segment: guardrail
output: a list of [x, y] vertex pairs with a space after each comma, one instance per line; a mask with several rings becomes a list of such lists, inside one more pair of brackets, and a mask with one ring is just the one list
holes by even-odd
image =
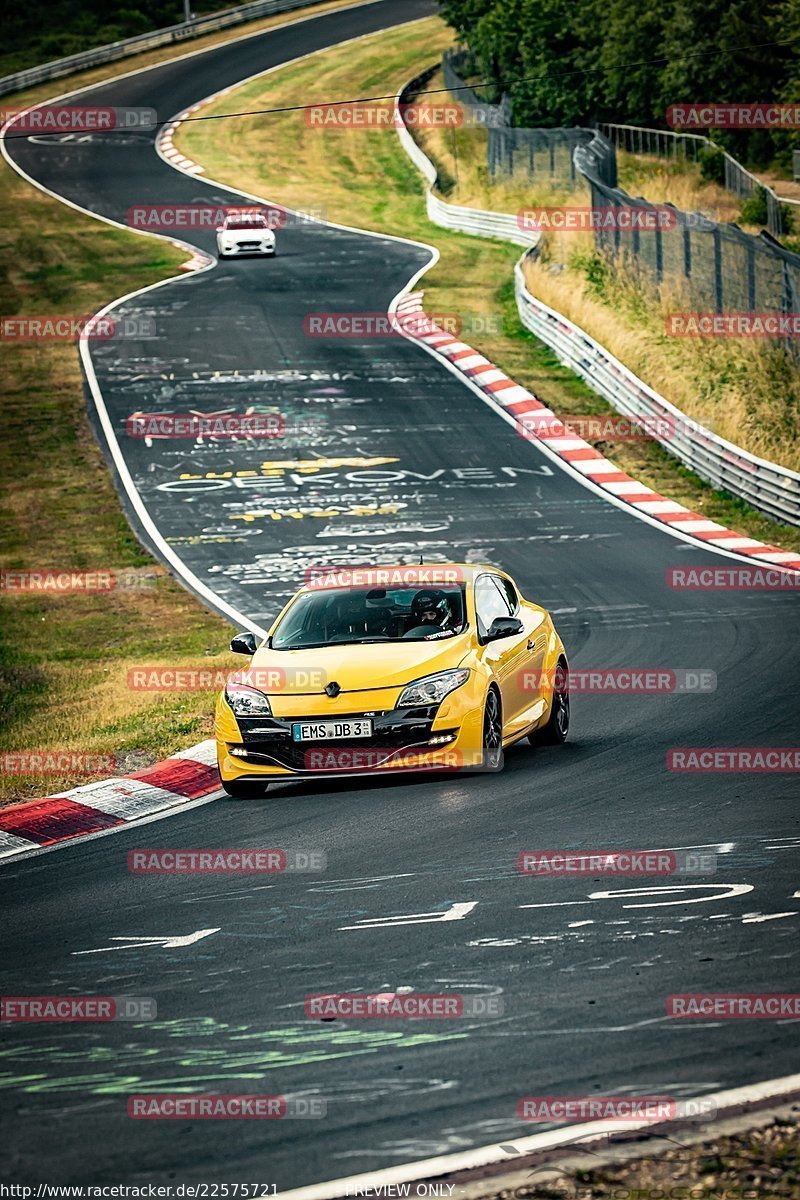
[[[525, 256], [515, 266], [515, 296], [522, 324], [553, 350], [561, 362], [575, 373], [623, 415], [642, 421], [667, 450], [706, 481], [744, 499], [755, 508], [789, 524], [800, 525], [800, 475], [778, 465], [757, 457], [715, 434], [677, 409], [640, 379], [582, 329], [535, 297], [527, 288], [523, 267]], [[666, 436], [658, 437], [658, 429], [669, 430]]]
[[[645, 422], [666, 450], [708, 483], [737, 496], [778, 521], [800, 526], [800, 474], [755, 456], [719, 436], [688, 417], [641, 380], [582, 329], [532, 295], [526, 286], [523, 263], [528, 255], [533, 253], [539, 234], [521, 231], [514, 216], [453, 206], [432, 193], [437, 181], [437, 169], [414, 139], [400, 116], [400, 107], [408, 94], [423, 87], [437, 68], [432, 68], [413, 79], [399, 92], [395, 104], [395, 125], [402, 145], [427, 181], [427, 210], [431, 221], [443, 227], [480, 236], [504, 237], [528, 247], [515, 267], [515, 296], [520, 318], [525, 327], [554, 351], [561, 362], [578, 375], [621, 414]], [[659, 428], [669, 429], [667, 436], [658, 437]]]
[[245, 23], [272, 14], [310, 6], [320, 0], [254, 0], [254, 2], [186, 22], [132, 37], [59, 59], [0, 78], [0, 96], [95, 66], [115, 61], [143, 51], [196, 38], [206, 33]]
[[402, 118], [400, 107], [409, 93], [424, 87], [437, 68], [435, 67], [420, 74], [403, 87], [395, 99], [394, 124], [404, 149], [426, 179], [429, 185], [426, 194], [427, 213], [433, 223], [451, 230], [486, 237], [492, 237], [530, 247], [538, 241], [538, 233], [521, 229], [516, 216], [450, 204], [434, 194], [438, 176], [436, 168], [409, 132]]

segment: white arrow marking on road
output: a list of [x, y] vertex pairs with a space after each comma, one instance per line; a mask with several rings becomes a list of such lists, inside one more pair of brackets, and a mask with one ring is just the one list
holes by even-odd
[[[656, 887], [598, 891], [589, 893], [589, 899], [572, 901], [519, 905], [519, 908], [527, 909], [566, 906], [585, 905], [597, 900], [658, 895], [679, 894], [677, 899], [665, 900], [642, 904], [624, 904], [623, 908], [644, 908], [707, 902], [746, 894], [754, 890], [754, 885], [740, 884], [707, 884], [703, 883]], [[715, 889], [711, 895], [690, 898], [681, 894], [696, 889]]]
[[454, 902], [448, 910], [441, 912], [410, 914], [384, 918], [365, 919], [353, 925], [339, 927], [340, 930], [348, 930], [399, 926], [412, 924], [451, 921], [462, 919], [477, 906], [477, 902]]
[[742, 923], [760, 923], [771, 920], [789, 917], [798, 914], [795, 912], [780, 912], [769, 914], [763, 914], [756, 912], [746, 914], [742, 919]]
[[137, 948], [176, 948], [191, 945], [221, 930], [217, 927], [195, 931], [189, 935], [179, 936], [115, 936], [110, 940], [124, 944], [74, 952], [73, 955], [81, 955]]
[[604, 891], [589, 893], [591, 899], [607, 899], [625, 895], [630, 897], [681, 893], [688, 890], [705, 889], [714, 889], [716, 894], [691, 898], [684, 896], [678, 899], [642, 904], [625, 904], [623, 908], [642, 908], [666, 906], [677, 904], [699, 903], [728, 898], [749, 893], [754, 889], [754, 885], [740, 884], [688, 884], [684, 885], [645, 888], [624, 889], [620, 891]]

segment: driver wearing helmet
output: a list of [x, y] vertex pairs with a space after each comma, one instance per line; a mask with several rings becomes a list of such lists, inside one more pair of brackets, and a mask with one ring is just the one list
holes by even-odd
[[411, 627], [405, 632], [404, 637], [423, 637], [439, 631], [447, 631], [451, 624], [452, 613], [449, 601], [443, 592], [426, 588], [415, 595], [411, 608]]

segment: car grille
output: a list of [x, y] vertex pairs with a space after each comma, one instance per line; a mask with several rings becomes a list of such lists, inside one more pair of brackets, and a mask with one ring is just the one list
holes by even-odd
[[238, 719], [243, 746], [253, 757], [252, 762], [269, 762], [287, 769], [308, 774], [328, 774], [377, 767], [384, 761], [391, 761], [399, 753], [425, 748], [432, 733], [432, 724], [436, 711], [435, 707], [395, 710], [365, 714], [336, 714], [337, 719], [358, 719], [367, 716], [374, 722], [373, 737], [298, 743], [292, 740], [291, 727], [296, 722], [325, 720], [318, 715], [310, 717], [299, 715], [290, 719]]

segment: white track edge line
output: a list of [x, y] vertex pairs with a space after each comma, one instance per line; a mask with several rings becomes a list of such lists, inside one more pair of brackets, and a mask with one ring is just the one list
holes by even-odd
[[[90, 387], [115, 463], [120, 460], [125, 468], [119, 472], [125, 489], [138, 513], [140, 505], [149, 527], [154, 531], [156, 544], [161, 544], [182, 578], [195, 580], [195, 585], [202, 593], [215, 598], [216, 605], [224, 608], [244, 626], [248, 625], [263, 637], [267, 632], [254, 625], [210, 590], [186, 568], [182, 561], [167, 545], [150, 517], [128, 472], [109, 418], [88, 352], [83, 357], [87, 341], [85, 335], [81, 335], [80, 350], [87, 372], [91, 371]], [[574, 469], [565, 461], [539, 442], [535, 448], [591, 491], [623, 510], [687, 543], [696, 547], [707, 548], [712, 552], [735, 561], [752, 563], [753, 559], [717, 547], [709, 546], [658, 521], [614, 496]], [[437, 247], [421, 241], [340, 224], [326, 220], [314, 219], [320, 224], [359, 234], [415, 246], [427, 251], [430, 256], [429, 261], [416, 272], [390, 303], [389, 313], [395, 316], [398, 303], [410, 294], [420, 279], [437, 264], [441, 255]], [[161, 239], [194, 253], [198, 252], [198, 248], [165, 235], [135, 229], [93, 212], [59, 195], [28, 175], [9, 155], [6, 148], [3, 126], [0, 130], [0, 150], [9, 166], [34, 187], [62, 203], [84, 214], [121, 229]], [[216, 797], [212, 796], [181, 805], [171, 806], [163, 812], [90, 834], [68, 839], [46, 847], [38, 847], [8, 858], [1, 865], [60, 849], [69, 844], [93, 839], [118, 832], [131, 824], [146, 823], [208, 802]], [[409, 341], [427, 352], [472, 390], [495, 413], [500, 415], [508, 424], [517, 429], [520, 423], [510, 414], [506, 412], [478, 386], [432, 347], [405, 332], [398, 323], [401, 335]], [[232, 87], [239, 88], [259, 77], [266, 76], [294, 63], [302, 61], [329, 50], [380, 35], [387, 31], [376, 31], [301, 56], [245, 78]], [[173, 282], [178, 282], [187, 276], [172, 276], [110, 302], [93, 317], [103, 316], [114, 307], [136, 296]], [[240, 194], [263, 203], [271, 203], [262, 197], [235, 188], [225, 183], [205, 177], [196, 177], [198, 182]], [[32, 109], [102, 86], [98, 84], [77, 89], [46, 101], [41, 101], [16, 115], [10, 123]], [[160, 63], [133, 70], [106, 82], [112, 82], [154, 69], [165, 64]], [[214, 46], [184, 54], [164, 61], [173, 62], [192, 57], [219, 48]], [[160, 152], [159, 138], [154, 139], [154, 149], [164, 162], [185, 174], [189, 174], [174, 164]], [[361, 0], [360, 3], [329, 11], [338, 12], [366, 6], [381, 0]], [[283, 28], [316, 19], [314, 15], [306, 17], [271, 28]], [[201, 106], [211, 102], [223, 92], [216, 92], [196, 103]], [[265, 32], [261, 30], [228, 40], [233, 42], [256, 36]], [[212, 269], [218, 262], [214, 260], [195, 274]], [[412, 25], [429, 18], [420, 18], [416, 21], [403, 23], [403, 25]], [[229, 93], [230, 87], [222, 90]], [[129, 480], [133, 493], [128, 488]], [[391, 25], [390, 29], [399, 28]]]
[[[347, 1193], [348, 1187], [356, 1187], [360, 1181], [363, 1187], [365, 1180], [370, 1187], [375, 1186], [375, 1181], [380, 1178], [388, 1182], [404, 1182], [422, 1177], [424, 1175], [459, 1170], [467, 1167], [495, 1161], [503, 1161], [502, 1155], [509, 1161], [506, 1153], [499, 1144], [457, 1154], [424, 1160], [411, 1164], [406, 1164], [361, 1176], [353, 1176], [325, 1183], [278, 1193], [282, 1196], [294, 1200], [324, 1200]], [[767, 1081], [717, 1094], [718, 1097], [726, 1097], [729, 1105], [740, 1103], [753, 1103], [757, 1099], [783, 1094], [795, 1087], [800, 1087], [800, 1074]], [[539, 444], [537, 448], [592, 491], [598, 494], [625, 511], [632, 512], [640, 519], [694, 546], [705, 546], [694, 539], [671, 530], [666, 526], [622, 502], [591, 482], [584, 476], [568, 468], [566, 463], [552, 452], [546, 453], [546, 448]], [[437, 248], [429, 244], [410, 239], [400, 238], [393, 235], [379, 234], [354, 227], [338, 225], [332, 222], [322, 221], [320, 223], [352, 232], [367, 234], [371, 236], [382, 237], [427, 249], [431, 256], [430, 261], [420, 269], [397, 295], [391, 303], [389, 312], [393, 314], [400, 298], [408, 294], [419, 280], [439, 261], [440, 253]], [[509, 424], [515, 427], [519, 424], [510, 414], [506, 413], [477, 386], [434, 350], [401, 330], [402, 336], [429, 352], [436, 360], [449, 368], [453, 374], [472, 387], [476, 394], [496, 412], [500, 414]], [[566, 1141], [575, 1141], [576, 1131], [586, 1130], [585, 1136], [590, 1136], [599, 1123], [590, 1123], [585, 1126], [571, 1126], [569, 1137], [565, 1137], [566, 1131], [560, 1131], [552, 1135], [537, 1135], [524, 1139], [514, 1138], [515, 1142], [523, 1148], [537, 1139], [552, 1138], [550, 1145], [557, 1146]], [[135, 824], [146, 824], [161, 819], [175, 811], [171, 809], [159, 814], [152, 814], [137, 821], [87, 835], [79, 840], [86, 841], [105, 836]], [[30, 857], [60, 849], [76, 839], [68, 839], [63, 842], [29, 851], [23, 853], [12, 861], [18, 861], [24, 857]], [[65, 200], [28, 177], [25, 172], [18, 170], [31, 183], [52, 196], [89, 215], [98, 216]], [[748, 558], [724, 551], [717, 547], [707, 547], [714, 553], [739, 561], [745, 561], [752, 564], [752, 558]], [[180, 806], [180, 812], [208, 803], [218, 797], [214, 795]], [[227, 184], [205, 178], [198, 178], [198, 182], [202, 182], [231, 191], [239, 191]], [[7, 154], [4, 139], [0, 135], [0, 147], [6, 160], [13, 169], [18, 169]], [[775, 1089], [775, 1085], [791, 1084], [791, 1087], [784, 1087], [783, 1092]], [[235, 87], [244, 86], [250, 79], [244, 79]], [[161, 283], [172, 282], [182, 277], [172, 277]], [[256, 197], [248, 193], [239, 193], [263, 201], [262, 197]], [[280, 68], [276, 67], [267, 72], [257, 73], [262, 76]], [[117, 223], [101, 217], [101, 219], [125, 229]], [[143, 292], [161, 284], [156, 284], [139, 291]], [[544, 1149], [544, 1145], [541, 1141], [535, 1148]], [[164, 238], [176, 244], [183, 245], [170, 238]], [[34, 107], [39, 107], [44, 103], [53, 103], [45, 101]], [[184, 58], [193, 56], [188, 54], [180, 57]], [[131, 75], [139, 72], [133, 71], [126, 74]], [[305, 55], [301, 58], [313, 57], [311, 55]], [[192, 54], [208, 52], [203, 50]], [[131, 293], [126, 299], [138, 293]], [[110, 304], [103, 312], [109, 311]], [[299, 58], [288, 62], [300, 61]], [[367, 0], [369, 4], [376, 0]], [[301, 22], [290, 22], [289, 24], [296, 24]], [[163, 235], [148, 234], [158, 237]], [[349, 42], [344, 42], [340, 45], [345, 45]], [[121, 303], [122, 300], [111, 303]], [[91, 90], [85, 88], [77, 90]], [[635, 1128], [633, 1124], [628, 1128]], [[57, 99], [67, 98], [62, 96]], [[257, 78], [258, 75], [249, 78]], [[290, 65], [287, 63], [280, 66]], [[246, 36], [257, 36], [252, 34]], [[362, 35], [366, 37], [373, 35]], [[141, 68], [147, 70], [152, 68]]]
[[[382, 2], [384, 0], [353, 0], [355, 2], [321, 12], [312, 13], [263, 28], [237, 34], [214, 44], [166, 57], [160, 61], [135, 68], [120, 74], [114, 74], [105, 79], [90, 83], [86, 82], [70, 91], [32, 104], [21, 112], [15, 112], [0, 129], [0, 140], [5, 127], [33, 109], [49, 105], [85, 92], [93, 91], [129, 78], [204, 54], [216, 51], [223, 47], [320, 18]], [[151, 53], [167, 46], [139, 52], [143, 54]], [[254, 20], [269, 20], [272, 13]], [[79, 75], [82, 71], [75, 71], [71, 75]], [[84, 68], [87, 72], [97, 68]], [[169, 123], [156, 121], [157, 125]], [[96, 218], [101, 219], [98, 214], [92, 213]], [[101, 68], [106, 64], [97, 64]], [[214, 30], [209, 34], [214, 37]]]
[[[573, 1149], [576, 1142], [589, 1140], [610, 1132], [620, 1132], [620, 1122], [596, 1121], [566, 1126], [561, 1129], [520, 1137], [509, 1133], [509, 1139], [519, 1151], [518, 1155], [510, 1156], [501, 1143], [497, 1143], [352, 1176], [280, 1192], [276, 1195], [286, 1200], [333, 1200], [337, 1197], [351, 1195], [361, 1189], [375, 1189], [453, 1173], [505, 1161], [510, 1167], [524, 1155], [568, 1145]], [[725, 1108], [756, 1104], [764, 1100], [789, 1094], [800, 1089], [800, 1073], [693, 1098], [697, 1102], [716, 1104], [717, 1112], [715, 1120], [723, 1119]], [[654, 1127], [652, 1121], [625, 1122], [625, 1131], [644, 1130]], [[491, 1178], [486, 1178], [487, 1189], [491, 1189]], [[709, 1131], [713, 1129], [714, 1122], [708, 1122]], [[713, 1132], [709, 1132], [709, 1141], [714, 1137]]]
[[[251, 629], [263, 638], [267, 631], [252, 622], [203, 583], [166, 542], [151, 517], [135, 485], [123, 456], [97, 380], [88, 346], [88, 337], [85, 329], [79, 337], [79, 351], [95, 406], [110, 452], [126, 494], [142, 525], [163, 557], [174, 569], [191, 591], [210, 602], [214, 609], [224, 611], [236, 625]], [[96, 213], [55, 192], [28, 174], [11, 156], [6, 145], [5, 131], [28, 112], [148, 71], [218, 49], [223, 45], [260, 36], [273, 30], [288, 28], [329, 14], [318, 13], [229, 39], [222, 43], [167, 59], [163, 62], [132, 70], [99, 83], [81, 87], [30, 105], [21, 112], [16, 112], [0, 129], [0, 150], [7, 164], [20, 176], [43, 193], [77, 211], [119, 229], [166, 241], [194, 255], [199, 252], [197, 247], [170, 236], [137, 229]], [[189, 277], [176, 274], [114, 299], [93, 315], [93, 319], [101, 317], [120, 305], [148, 292]], [[359, 0], [358, 3], [331, 10], [330, 13], [344, 12], [382, 2], [382, 0]], [[212, 258], [209, 264], [192, 273], [196, 275], [215, 268], [217, 260]], [[153, 144], [162, 160], [173, 166], [159, 151], [157, 135]]]
[[[602, 488], [540, 442], [533, 443], [530, 439], [523, 439], [587, 489], [624, 512], [684, 543], [734, 561], [752, 566], [756, 558], [742, 555], [711, 545], [671, 527], [636, 508]], [[421, 278], [439, 262], [441, 256], [438, 248], [429, 243], [396, 235], [345, 225], [320, 218], [309, 218], [316, 223], [350, 232], [418, 247], [427, 251], [431, 257], [428, 263], [419, 269], [390, 302], [389, 314], [394, 315], [399, 302], [411, 293]], [[490, 409], [518, 431], [521, 423], [508, 413], [482, 389], [434, 348], [404, 331], [398, 322], [398, 329], [402, 336], [428, 353], [473, 391]], [[201, 106], [211, 103], [217, 98], [288, 66], [337, 48], [330, 47], [325, 50], [315, 51], [244, 78], [237, 84], [213, 93], [197, 102]], [[265, 205], [280, 203], [235, 187], [227, 183], [204, 175], [195, 177], [198, 183], [234, 192]], [[382, 30], [336, 44], [343, 46], [372, 37], [379, 36]], [[182, 173], [181, 168], [160, 154], [169, 166]], [[298, 211], [281, 204], [289, 213]], [[419, 22], [408, 22], [403, 25], [412, 25]], [[160, 153], [157, 142], [156, 151]]]

